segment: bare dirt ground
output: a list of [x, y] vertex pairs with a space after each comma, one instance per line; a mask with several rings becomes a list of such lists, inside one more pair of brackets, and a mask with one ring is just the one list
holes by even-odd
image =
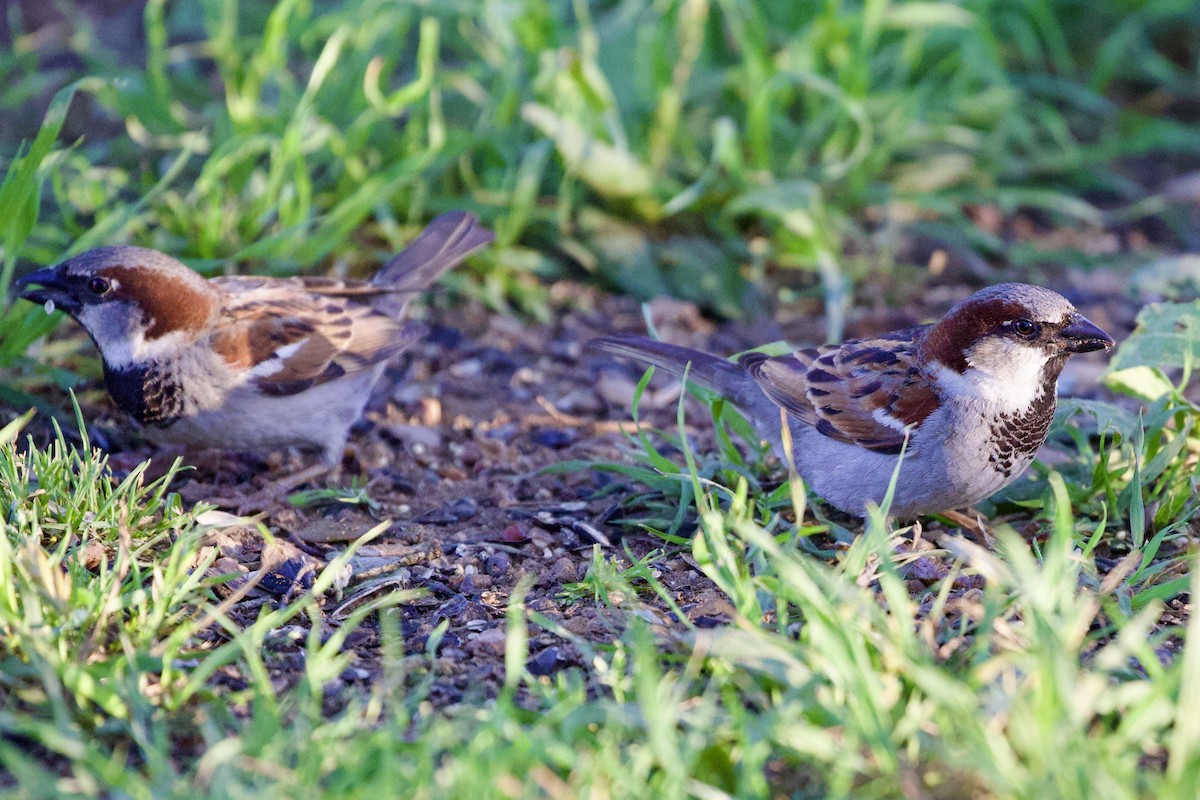
[[[620, 503], [636, 489], [609, 471], [546, 471], [565, 461], [630, 461], [629, 404], [642, 369], [586, 350], [587, 339], [608, 332], [644, 332], [643, 312], [636, 303], [565, 283], [554, 288], [556, 316], [551, 324], [524, 323], [469, 304], [429, 311], [430, 336], [392, 366], [387, 384], [353, 434], [340, 474], [315, 481], [304, 488], [360, 487], [362, 503], [332, 500], [295, 507], [284, 495], [267, 503], [258, 518], [280, 538], [269, 544], [250, 523], [213, 533], [209, 546], [219, 549], [212, 573], [239, 575], [222, 590], [227, 598], [253, 584], [230, 608], [234, 621], [252, 622], [264, 604], [280, 605], [310, 587], [314, 576], [352, 541], [384, 520], [392, 520], [387, 532], [359, 550], [336, 589], [320, 600], [330, 631], [356, 607], [395, 590], [416, 590], [418, 596], [399, 605], [405, 652], [434, 671], [431, 701], [441, 706], [494, 695], [504, 679], [505, 611], [515, 586], [529, 580], [526, 605], [582, 641], [601, 645], [620, 633], [623, 616], [600, 608], [583, 582], [596, 548], [624, 565], [653, 553], [649, 566], [690, 621], [701, 627], [727, 624], [734, 612], [725, 597], [695, 566], [687, 549], [616, 521], [629, 515]], [[715, 325], [690, 305], [661, 300], [649, 306], [657, 328], [668, 339], [727, 354], [780, 338], [796, 343], [819, 342], [824, 335], [816, 308], [777, 315], [778, 323]], [[201, 457], [173, 485], [187, 503], [233, 501], [259, 494], [311, 462], [311, 457], [277, 454], [268, 458], [227, 454]], [[884, 305], [852, 313], [847, 335], [866, 335], [933, 318], [977, 287], [965, 282], [931, 288], [898, 310]], [[99, 387], [80, 394], [95, 438], [111, 449], [117, 474], [152, 455], [163, 466], [171, 457], [123, 431]], [[1121, 288], [1091, 277], [1088, 291], [1066, 288], [1083, 312], [1120, 340], [1131, 328], [1138, 307]], [[371, 616], [346, 642], [355, 659], [342, 676], [346, 689], [374, 682], [382, 666], [377, 618]], [[528, 670], [538, 676], [581, 665], [583, 656], [568, 638], [531, 627]], [[276, 632], [268, 661], [282, 686], [299, 679], [308, 618], [298, 618], [293, 629]], [[646, 421], [665, 430], [674, 425], [679, 386], [664, 377], [641, 405]], [[1067, 394], [1094, 395], [1103, 360], [1076, 359], [1062, 382]], [[908, 573], [910, 589], [919, 602], [946, 573], [948, 565], [934, 556], [918, 560]], [[682, 626], [665, 605], [649, 591], [625, 604], [664, 632]], [[704, 412], [689, 398], [690, 435], [700, 448], [712, 446]], [[963, 580], [953, 589], [952, 602], [979, 591], [978, 581]], [[231, 666], [216, 677], [218, 684], [237, 688], [244, 679]], [[1011, 518], [1018, 529], [1037, 532], [1029, 516]], [[834, 541], [817, 536], [817, 545], [834, 553]], [[927, 533], [945, 530], [937, 521], [925, 524]], [[423, 661], [433, 635], [435, 658]], [[59, 336], [79, 333], [65, 323]], [[331, 686], [329, 697], [346, 696]]]

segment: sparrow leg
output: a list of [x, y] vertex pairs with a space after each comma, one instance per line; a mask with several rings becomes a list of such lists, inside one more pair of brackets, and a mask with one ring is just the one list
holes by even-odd
[[971, 509], [967, 509], [972, 513], [965, 513], [955, 510], [950, 510], [939, 512], [938, 516], [941, 516], [960, 528], [967, 537], [980, 544], [991, 547], [992, 538], [988, 532], [981, 516]]
[[221, 507], [234, 508], [239, 515], [264, 511], [281, 503], [291, 491], [302, 485], [323, 477], [331, 478], [340, 472], [347, 439], [347, 430], [331, 431], [331, 435], [321, 448], [321, 460], [316, 463], [275, 480], [271, 480], [260, 491], [248, 496], [229, 498], [213, 498], [209, 501], [216, 503]]
[[233, 509], [239, 516], [265, 511], [285, 501], [288, 494], [301, 485], [331, 474], [337, 469], [323, 462], [310, 466], [276, 480], [272, 480], [259, 491], [247, 496], [233, 497], [212, 497], [207, 500], [219, 507]]

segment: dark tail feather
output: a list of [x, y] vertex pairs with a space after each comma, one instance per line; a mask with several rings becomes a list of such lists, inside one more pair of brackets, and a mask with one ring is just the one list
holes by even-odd
[[414, 291], [426, 289], [444, 273], [493, 240], [493, 233], [480, 225], [476, 215], [460, 211], [453, 211], [438, 216], [403, 250], [380, 269], [373, 280], [373, 284], [403, 291]]
[[753, 380], [739, 365], [706, 353], [641, 337], [610, 336], [593, 339], [587, 344], [591, 348], [651, 365], [681, 376], [687, 371], [688, 380], [727, 397], [738, 404], [750, 403], [762, 397], [762, 393]]

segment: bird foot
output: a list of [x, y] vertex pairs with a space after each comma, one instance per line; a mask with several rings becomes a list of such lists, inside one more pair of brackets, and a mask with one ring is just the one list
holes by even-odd
[[331, 467], [324, 463], [313, 465], [276, 480], [270, 481], [265, 487], [250, 495], [227, 497], [214, 497], [207, 500], [220, 508], [233, 509], [235, 513], [241, 516], [266, 511], [284, 502], [288, 494], [298, 487], [333, 471]]
[[967, 509], [969, 513], [965, 513], [955, 510], [944, 511], [937, 514], [960, 528], [967, 537], [979, 544], [990, 547], [992, 542], [992, 538], [988, 531], [980, 514], [972, 509]]

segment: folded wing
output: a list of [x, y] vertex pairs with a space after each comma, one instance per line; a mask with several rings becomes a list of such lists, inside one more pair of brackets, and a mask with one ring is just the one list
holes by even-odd
[[802, 349], [786, 356], [771, 357], [758, 353], [747, 354], [738, 361], [769, 398], [792, 416], [831, 438], [882, 453], [899, 454], [911, 427], [921, 422], [938, 407], [938, 398], [913, 365], [914, 343], [925, 330], [925, 326], [871, 339], [862, 339], [836, 346]]
[[234, 278], [221, 280], [222, 284], [238, 283], [229, 296], [237, 299], [226, 305], [224, 318], [214, 338], [213, 347], [227, 362], [246, 368], [251, 380], [266, 394], [290, 395], [343, 376], [366, 370], [399, 354], [418, 336], [422, 328], [414, 324], [407, 324], [375, 309], [367, 301], [381, 290], [368, 284], [309, 278], [290, 279], [300, 285], [282, 293], [277, 283], [252, 286], [254, 279]]

